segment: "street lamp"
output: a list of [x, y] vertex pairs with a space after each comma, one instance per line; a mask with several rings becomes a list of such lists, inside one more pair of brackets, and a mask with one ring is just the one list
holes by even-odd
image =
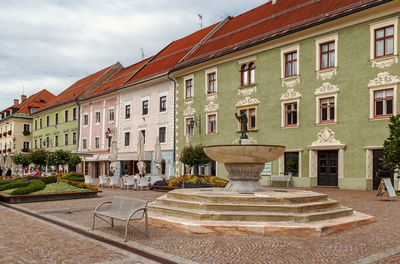
[[195, 126], [199, 128], [199, 134], [201, 134], [201, 117], [199, 114], [198, 116], [194, 116], [189, 122], [189, 125], [191, 129], [194, 129], [194, 125]]

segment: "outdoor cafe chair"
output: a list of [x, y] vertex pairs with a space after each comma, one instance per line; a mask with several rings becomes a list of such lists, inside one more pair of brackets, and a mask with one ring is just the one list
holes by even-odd
[[134, 176], [127, 176], [129, 177], [125, 177], [124, 187], [125, 185], [127, 189], [129, 189], [129, 185], [130, 187], [131, 185], [133, 190], [135, 185], [134, 180]]
[[92, 185], [94, 184], [94, 181], [92, 177], [87, 175], [84, 175], [85, 184]]
[[148, 189], [149, 185], [149, 181], [147, 177], [140, 177], [139, 180], [138, 185], [138, 189], [139, 187], [142, 192], [143, 187], [147, 189]]
[[99, 186], [102, 187], [106, 186], [108, 182], [108, 179], [106, 175], [103, 175], [99, 176]]
[[114, 186], [118, 184], [118, 178], [114, 177], [116, 176], [111, 176], [107, 179], [109, 179], [108, 186], [114, 188]]

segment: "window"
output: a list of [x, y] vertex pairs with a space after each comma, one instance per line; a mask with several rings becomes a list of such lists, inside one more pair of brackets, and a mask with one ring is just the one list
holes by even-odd
[[39, 141], [39, 148], [42, 148], [43, 144], [42, 143], [42, 138], [40, 138]]
[[141, 130], [140, 132], [142, 133], [144, 140], [144, 144], [146, 141], [146, 130]]
[[64, 145], [67, 146], [69, 144], [68, 139], [68, 134], [65, 134], [64, 137]]
[[69, 120], [68, 115], [68, 110], [65, 110], [64, 117], [64, 122], [68, 122], [68, 118]]
[[37, 120], [35, 120], [35, 130], [39, 129], [37, 127]]
[[95, 114], [95, 123], [98, 124], [100, 123], [100, 111], [96, 111]]
[[324, 98], [320, 99], [320, 122], [334, 122], [335, 120], [335, 98], [333, 97], [329, 97], [331, 98]]
[[50, 138], [48, 137], [46, 137], [46, 147], [49, 148], [50, 146]]
[[89, 167], [87, 163], [84, 165], [84, 173], [85, 175], [89, 175]]
[[39, 124], [40, 129], [44, 128], [43, 127], [42, 117], [41, 119], [40, 117]]
[[34, 141], [35, 149], [39, 148], [37, 146], [37, 140], [35, 139]]
[[326, 69], [335, 67], [335, 43], [333, 40], [332, 42], [324, 43], [325, 44], [320, 44], [320, 69]]
[[185, 99], [189, 99], [193, 97], [193, 79], [189, 79], [185, 81]]
[[284, 155], [284, 172], [286, 175], [289, 174], [293, 176], [299, 176], [299, 152], [285, 152]]
[[99, 149], [100, 147], [100, 138], [99, 137], [95, 137], [95, 149]]
[[75, 120], [77, 119], [77, 108], [73, 108], [73, 115], [72, 119]]
[[285, 126], [289, 127], [290, 126], [297, 126], [297, 102], [293, 102], [295, 103], [289, 103], [285, 104]]
[[192, 118], [186, 118], [185, 120], [186, 134], [189, 134], [189, 136], [193, 136], [194, 134], [194, 119]]
[[[88, 125], [88, 114], [84, 114], [86, 115], [83, 115], [83, 125], [86, 126]], [[58, 120], [58, 116], [59, 115], [56, 116], [57, 118], [56, 120]]]
[[297, 75], [297, 51], [296, 51], [294, 52], [293, 52], [285, 54], [285, 77], [289, 77]]
[[23, 144], [23, 149], [26, 150], [30, 150], [30, 142], [28, 142], [24, 141]]
[[75, 145], [77, 144], [77, 133], [75, 132], [73, 132], [72, 137], [72, 144]]
[[82, 149], [87, 149], [87, 139], [82, 139]]
[[209, 94], [216, 93], [216, 73], [215, 72], [207, 74], [208, 80], [208, 86], [207, 93]]
[[109, 122], [113, 122], [115, 119], [114, 109], [109, 109]]
[[394, 55], [394, 26], [392, 25], [390, 26], [378, 29], [375, 30], [375, 58], [377, 58], [385, 56]]
[[50, 118], [48, 115], [46, 118], [46, 127], [49, 127], [50, 125]]
[[166, 127], [160, 127], [159, 130], [159, 142], [161, 143], [165, 143], [166, 141]]
[[374, 117], [387, 117], [392, 115], [393, 113], [393, 96], [394, 94], [393, 89], [388, 89], [384, 90], [379, 90], [374, 92]]
[[245, 63], [241, 65], [241, 71], [240, 69], [241, 75], [241, 86], [246, 86], [255, 84], [255, 63], [253, 62], [248, 62], [250, 63]]
[[[55, 115], [55, 125], [58, 125], [59, 121], [59, 115], [57, 112]], [[86, 125], [87, 125], [87, 124], [86, 123]]]
[[145, 116], [143, 115], [148, 115], [148, 100], [144, 100], [146, 101], [142, 101], [142, 115]]
[[129, 146], [130, 144], [130, 132], [125, 132], [124, 145], [125, 146]]
[[36, 112], [37, 108], [32, 107], [30, 110], [30, 114], [32, 114]]
[[[238, 115], [240, 115], [244, 112], [245, 112], [248, 120], [247, 126], [249, 131], [252, 130], [256, 130], [257, 128], [257, 111], [256, 107], [248, 107], [250, 108], [246, 108], [238, 109]], [[240, 130], [241, 125], [238, 121], [238, 130]]]
[[159, 112], [165, 112], [166, 110], [167, 104], [166, 106], [167, 102], [167, 98], [166, 96], [162, 96], [161, 98], [160, 96], [160, 108]]
[[58, 135], [55, 135], [54, 138], [54, 146], [57, 147], [58, 147]]
[[28, 132], [29, 131], [30, 133], [30, 124], [24, 124], [24, 130], [22, 131], [27, 131]]
[[126, 105], [125, 108], [125, 119], [129, 119], [131, 116], [131, 105]]
[[211, 115], [207, 115], [207, 122], [208, 126], [207, 131], [208, 134], [213, 134], [217, 133], [217, 119], [216, 114], [209, 114]]

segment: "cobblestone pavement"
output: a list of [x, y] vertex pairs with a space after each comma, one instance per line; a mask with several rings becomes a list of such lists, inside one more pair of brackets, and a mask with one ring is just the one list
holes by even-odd
[[[203, 235], [187, 234], [150, 225], [149, 231], [150, 235], [148, 239], [139, 231], [144, 229], [143, 223], [137, 224], [137, 230], [129, 230], [129, 240], [137, 245], [173, 256], [177, 256], [199, 263], [315, 263], [376, 263], [400, 263], [400, 201], [382, 201], [376, 198], [374, 191], [357, 191], [317, 188], [309, 188], [308, 190], [329, 194], [329, 198], [340, 201], [344, 205], [358, 211], [375, 216], [375, 223], [359, 227], [322, 237], [283, 237], [252, 235]], [[98, 203], [109, 199], [114, 195], [119, 195], [144, 199], [151, 201], [165, 194], [160, 192], [146, 191], [136, 191], [104, 188], [98, 198], [21, 204], [19, 206], [34, 211], [43, 216], [55, 217], [64, 221], [70, 222], [88, 229], [91, 225], [91, 212]], [[113, 228], [96, 221], [96, 229], [117, 239], [123, 238], [123, 224], [118, 224]], [[68, 256], [72, 256], [77, 253], [73, 250]], [[100, 260], [104, 254], [95, 257]], [[378, 258], [368, 258], [375, 254]], [[28, 229], [28, 224], [23, 226]]]

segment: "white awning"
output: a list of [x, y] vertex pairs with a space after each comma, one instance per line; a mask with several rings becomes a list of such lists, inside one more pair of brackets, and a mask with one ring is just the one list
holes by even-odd
[[98, 156], [98, 161], [109, 161], [109, 154], [102, 154]]
[[[131, 152], [127, 153], [118, 153], [117, 158], [118, 161], [125, 161], [138, 160], [138, 153], [136, 152]], [[145, 152], [145, 160], [151, 160], [152, 158], [152, 152]]]

